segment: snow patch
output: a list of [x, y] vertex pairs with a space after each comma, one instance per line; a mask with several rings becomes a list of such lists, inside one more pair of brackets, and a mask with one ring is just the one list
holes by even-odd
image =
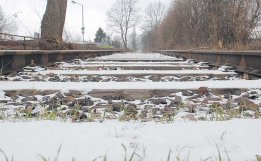
[[51, 82], [53, 83], [47, 82], [14, 82], [10, 81], [0, 82], [1, 90], [8, 90], [37, 89], [41, 90], [50, 89], [65, 90], [69, 90], [73, 89], [83, 91], [89, 91], [93, 89], [123, 89], [121, 90], [128, 89], [197, 89], [201, 87], [207, 87], [213, 89], [220, 89], [225, 88], [230, 89], [234, 88], [241, 89], [261, 89], [261, 80], [229, 80], [225, 81], [210, 81], [176, 82]]
[[1, 90], [0, 91], [0, 99], [4, 99], [5, 97], [5, 92]]
[[[128, 158], [137, 145], [136, 153], [143, 157], [143, 151], [146, 147], [146, 154], [142, 160], [145, 161], [153, 161], [166, 160], [170, 149], [173, 158], [179, 156], [183, 161], [190, 154], [189, 160], [194, 161], [205, 159], [209, 157], [218, 157], [217, 145], [220, 150], [223, 160], [227, 160], [226, 150], [231, 160], [236, 161], [255, 160], [255, 155], [260, 155], [260, 150], [261, 140], [260, 136], [261, 130], [261, 120], [232, 120], [224, 122], [191, 122], [177, 121], [172, 124], [129, 122], [108, 121], [102, 123], [87, 123], [77, 124], [57, 122], [46, 121], [23, 123], [0, 123], [0, 148], [4, 150], [7, 155], [11, 157], [12, 155], [20, 161], [33, 161], [37, 160], [37, 155], [40, 154], [51, 158], [55, 158], [59, 146], [62, 145], [58, 160], [67, 161], [71, 161], [74, 156], [79, 161], [93, 160], [98, 157], [107, 154], [107, 161], [119, 161], [124, 160], [124, 151], [121, 144], [125, 145], [128, 151]], [[1, 154], [0, 160], [5, 160]]]

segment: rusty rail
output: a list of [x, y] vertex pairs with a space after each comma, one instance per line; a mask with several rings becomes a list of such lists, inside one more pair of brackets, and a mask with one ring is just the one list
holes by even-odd
[[78, 58], [92, 58], [92, 57], [108, 55], [115, 53], [121, 52], [123, 51], [117, 50], [0, 50], [0, 70], [2, 74], [9, 73], [15, 71], [19, 71], [25, 66], [30, 64], [33, 59], [36, 65], [44, 65], [42, 66], [51, 65], [55, 63], [55, 62], [64, 61], [69, 61]]
[[160, 50], [156, 52], [167, 55], [172, 56], [182, 57], [186, 59], [193, 59], [199, 61], [205, 61], [210, 63], [210, 65], [217, 66], [226, 65], [230, 65], [234, 67], [237, 72], [241, 73], [245, 73], [253, 76], [260, 77], [261, 77], [261, 51], [217, 51], [207, 50], [209, 51], [203, 50]]

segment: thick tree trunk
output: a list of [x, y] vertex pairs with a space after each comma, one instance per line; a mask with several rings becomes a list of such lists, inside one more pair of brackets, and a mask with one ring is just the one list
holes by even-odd
[[41, 23], [41, 37], [39, 45], [40, 49], [44, 49], [44, 50], [48, 49], [50, 50], [59, 49], [63, 49], [65, 48], [63, 44], [62, 38], [65, 20], [66, 16], [67, 4], [67, 0], [48, 0], [46, 10]]

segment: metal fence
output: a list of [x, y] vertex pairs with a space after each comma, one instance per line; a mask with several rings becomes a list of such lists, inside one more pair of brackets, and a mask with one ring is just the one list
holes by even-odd
[[24, 49], [22, 50], [31, 49], [37, 47], [37, 44], [39, 40], [38, 38], [34, 38], [34, 37], [18, 35], [5, 33], [0, 33], [0, 49], [6, 49], [4, 50], [13, 49]]

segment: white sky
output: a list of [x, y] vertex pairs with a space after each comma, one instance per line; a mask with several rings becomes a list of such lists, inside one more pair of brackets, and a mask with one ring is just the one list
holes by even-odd
[[[19, 27], [15, 34], [18, 34], [32, 36], [34, 32], [40, 32], [40, 25], [41, 19], [46, 7], [46, 0], [0, 0], [0, 5], [7, 16], [12, 18], [10, 19], [15, 19]], [[98, 28], [102, 27], [105, 31], [110, 32], [106, 26], [106, 14], [108, 10], [111, 6], [115, 0], [74, 0], [83, 4], [85, 8], [85, 22], [86, 34], [87, 40], [93, 40], [95, 34]], [[65, 29], [72, 33], [76, 37], [81, 37], [81, 7], [78, 5], [72, 4], [70, 0], [68, 0], [68, 4], [66, 22]], [[139, 0], [138, 6], [141, 13], [146, 7], [150, 3], [156, 1], [160, 1], [166, 4], [166, 7], [168, 7], [171, 0]], [[13, 15], [15, 14], [18, 13], [18, 17], [16, 19]]]

